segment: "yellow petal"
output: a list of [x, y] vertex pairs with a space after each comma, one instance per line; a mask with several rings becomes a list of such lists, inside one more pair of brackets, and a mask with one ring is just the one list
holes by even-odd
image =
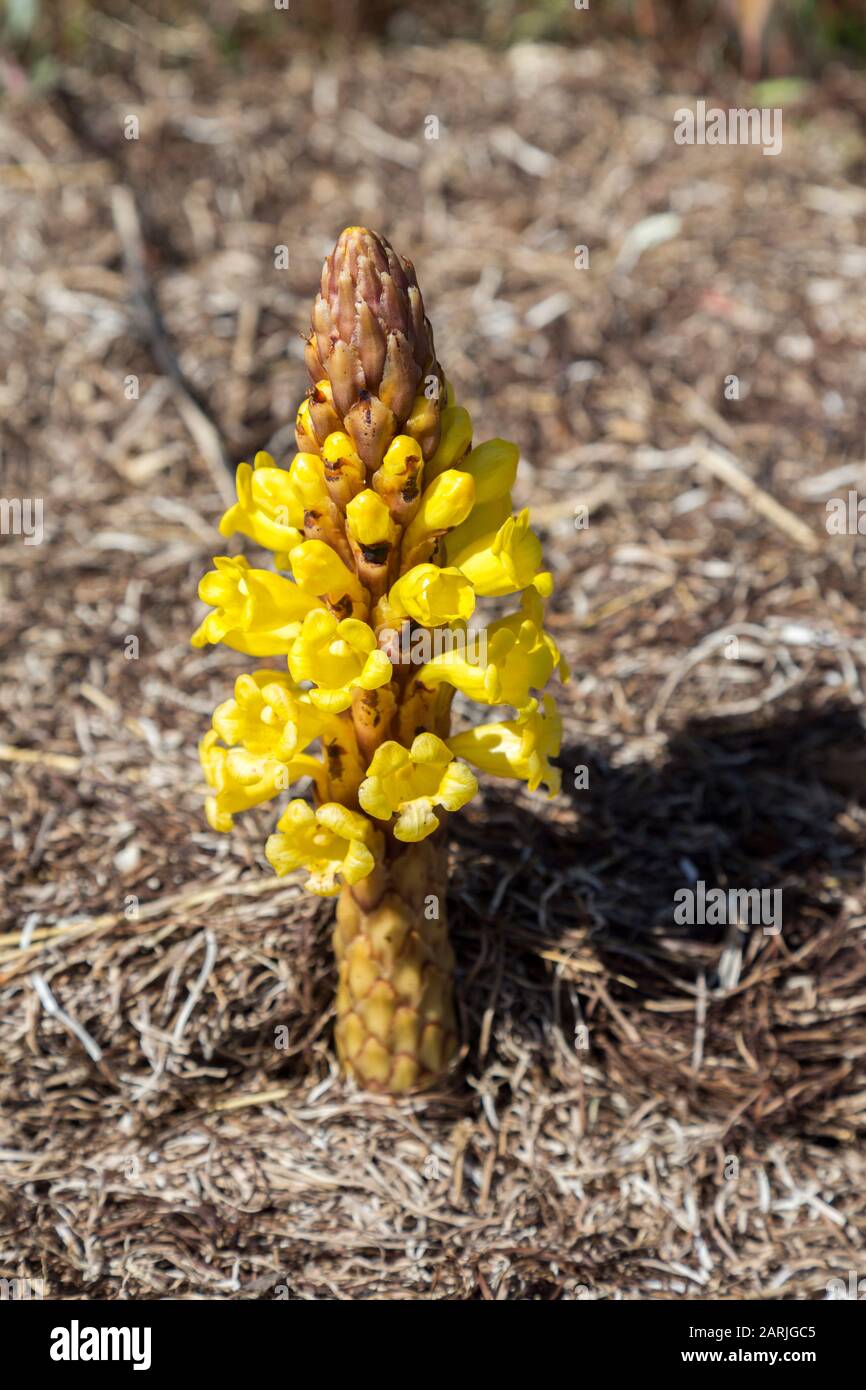
[[293, 459], [288, 472], [288, 478], [297, 491], [306, 509], [317, 509], [327, 505], [328, 495], [324, 477], [324, 469], [322, 459], [315, 454], [300, 451]]
[[466, 557], [489, 545], [499, 529], [512, 513], [510, 495], [504, 495], [489, 502], [474, 506], [469, 516], [460, 526], [449, 532], [445, 539], [445, 552], [448, 563], [459, 567]]
[[377, 689], [391, 680], [393, 672], [391, 662], [384, 652], [377, 650], [369, 653], [361, 672], [357, 677], [355, 683], [364, 689], [369, 690]]
[[371, 777], [382, 778], [390, 776], [400, 768], [406, 766], [410, 760], [410, 753], [404, 746], [393, 740], [385, 740], [374, 752], [372, 760], [367, 770], [367, 775]]
[[413, 566], [392, 586], [387, 600], [396, 617], [409, 616], [424, 627], [435, 627], [458, 621], [466, 621], [475, 609], [475, 596], [471, 582], [456, 568], [445, 568], [429, 563]]
[[357, 841], [352, 841], [342, 863], [342, 872], [346, 882], [352, 885], [369, 876], [375, 866], [375, 859], [373, 854], [367, 846]]
[[386, 793], [383, 781], [380, 776], [368, 776], [360, 785], [358, 789], [358, 801], [363, 811], [369, 815], [381, 820], [389, 820], [393, 809]]
[[348, 504], [346, 508], [347, 527], [350, 535], [360, 546], [367, 547], [385, 543], [390, 544], [397, 538], [397, 530], [388, 507], [379, 495], [371, 489], [365, 489], [357, 494]]
[[476, 491], [476, 505], [483, 505], [509, 494], [515, 482], [519, 459], [519, 450], [515, 444], [496, 437], [475, 448], [460, 462], [460, 469], [469, 473], [474, 479]]
[[437, 450], [426, 466], [426, 476], [431, 480], [443, 472], [454, 467], [467, 451], [471, 443], [472, 435], [472, 423], [468, 412], [462, 407], [446, 406], [441, 415], [441, 425], [440, 440]]
[[364, 590], [356, 576], [330, 546], [322, 540], [308, 539], [293, 547], [289, 554], [289, 562], [298, 587], [308, 593], [321, 597], [327, 595], [337, 599], [346, 593], [352, 600], [361, 601], [364, 596]]
[[403, 842], [419, 842], [434, 832], [439, 827], [439, 820], [433, 812], [430, 801], [424, 797], [403, 804], [394, 829], [395, 838]]
[[366, 841], [370, 835], [371, 828], [364, 816], [345, 807], [338, 803], [328, 802], [318, 807], [315, 814], [317, 821], [344, 839]]
[[411, 760], [415, 763], [420, 764], [447, 765], [451, 760], [453, 756], [447, 744], [432, 732], [423, 732], [414, 738], [410, 752]]
[[456, 812], [469, 802], [478, 791], [478, 782], [471, 770], [462, 763], [453, 760], [445, 771], [439, 789], [438, 798], [441, 805], [449, 812]]

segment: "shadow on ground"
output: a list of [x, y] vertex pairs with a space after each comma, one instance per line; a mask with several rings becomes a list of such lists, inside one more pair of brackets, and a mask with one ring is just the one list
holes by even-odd
[[[541, 819], [494, 793], [488, 797], [484, 825], [457, 831], [472, 862], [454, 923], [459, 955], [466, 968], [464, 996], [473, 1040], [470, 1061], [483, 1062], [485, 1014], [494, 1009], [494, 1031], [537, 1042], [555, 1037], [559, 1056], [582, 1044], [620, 1072], [625, 1090], [645, 1095], [650, 1081], [662, 1095], [681, 1087], [709, 1113], [797, 1123], [811, 1132], [831, 1133], [838, 1101], [840, 1134], [865, 1118], [852, 1098], [866, 1039], [866, 1006], [862, 998], [866, 956], [856, 934], [848, 931], [850, 898], [862, 883], [866, 835], [859, 809], [866, 800], [866, 753], [861, 716], [853, 705], [837, 703], [822, 711], [799, 710], [759, 724], [693, 721], [672, 739], [662, 763], [612, 766], [602, 753], [573, 746], [560, 757], [575, 818]], [[759, 923], [674, 921], [675, 893], [700, 881], [706, 888], [780, 890], [781, 929], [776, 935]], [[574, 790], [574, 768], [586, 768], [585, 788]], [[513, 840], [509, 856], [500, 839], [507, 828]]]

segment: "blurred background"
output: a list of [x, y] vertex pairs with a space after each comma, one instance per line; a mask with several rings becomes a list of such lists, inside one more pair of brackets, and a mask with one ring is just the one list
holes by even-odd
[[[298, 29], [325, 51], [339, 44], [350, 46], [363, 36], [384, 43], [434, 43], [463, 39], [499, 49], [520, 41], [551, 41], [570, 45], [603, 38], [641, 41], [659, 60], [683, 62], [702, 72], [729, 64], [743, 68], [749, 76], [817, 73], [831, 60], [866, 56], [866, 18], [859, 0], [602, 0], [472, 0], [468, 3], [398, 4], [391, 0], [327, 0], [317, 8], [297, 0], [214, 0], [201, 15], [199, 7], [180, 0], [153, 0], [145, 6], [117, 2], [97, 5], [85, 0], [4, 0], [6, 55], [29, 71], [40, 63], [43, 78], [67, 63], [105, 63], [105, 45], [122, 51], [118, 29], [138, 31], [158, 45], [160, 30], [170, 25], [174, 35], [162, 39], [176, 60], [277, 61], [296, 42]], [[290, 36], [283, 18], [291, 12], [293, 32]]]
[[[847, 1279], [866, 1233], [866, 961], [863, 554], [855, 504], [866, 483], [866, 22], [854, 0], [658, 0], [420, 5], [160, 3], [6, 0], [0, 7], [0, 498], [42, 502], [45, 533], [35, 545], [5, 522], [0, 541], [0, 992], [4, 1037], [0, 1274], [46, 1278], [50, 1291], [76, 1297], [428, 1298], [825, 1298], [831, 1278]], [[236, 462], [265, 447], [287, 462], [305, 377], [301, 348], [322, 261], [344, 224], [374, 226], [414, 261], [443, 364], [481, 439], [501, 434], [521, 445], [517, 504], [531, 504], [557, 584], [548, 619], [575, 672], [564, 692], [563, 794], [550, 803], [488, 781], [482, 800], [456, 819], [451, 901], [465, 1049], [452, 1090], [393, 1107], [345, 1092], [331, 1049], [329, 909], [270, 873], [262, 853], [273, 812], [252, 812], [225, 838], [204, 823], [196, 744], [246, 659], [188, 647]], [[783, 932], [674, 924], [673, 893], [695, 882], [784, 892]], [[783, 150], [674, 143], [675, 111], [699, 102], [783, 111]], [[854, 526], [830, 535], [826, 503], [854, 495]]]

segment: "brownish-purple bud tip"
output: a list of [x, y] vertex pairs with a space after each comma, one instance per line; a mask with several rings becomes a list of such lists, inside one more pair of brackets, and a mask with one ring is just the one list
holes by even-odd
[[[386, 239], [362, 227], [346, 227], [325, 262], [306, 349], [306, 362], [314, 384], [329, 380], [334, 409], [369, 471], [379, 467], [385, 450], [396, 434], [416, 431], [425, 457], [429, 457], [438, 445], [439, 398], [445, 382], [436, 359], [432, 333], [412, 264], [398, 256]], [[320, 419], [312, 413], [313, 434], [321, 447], [328, 413], [320, 411]]]

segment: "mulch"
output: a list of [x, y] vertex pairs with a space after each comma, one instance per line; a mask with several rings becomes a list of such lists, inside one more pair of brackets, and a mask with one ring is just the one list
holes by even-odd
[[[801, 89], [785, 113], [783, 152], [673, 144], [673, 110], [696, 97], [687, 71], [661, 69], [631, 44], [599, 40], [586, 48], [369, 45], [314, 58], [304, 39], [258, 68], [188, 60], [180, 30], [106, 28], [101, 70], [64, 69], [60, 88], [19, 91], [0, 123], [2, 495], [44, 498], [44, 543], [0, 543], [0, 868], [3, 874], [0, 1273], [45, 1278], [51, 1295], [70, 1298], [824, 1299], [828, 1281], [856, 1269], [866, 1229], [866, 959], [863, 549], [858, 537], [827, 534], [826, 500], [866, 486], [866, 192], [866, 84], [840, 69]], [[216, 552], [229, 458], [291, 453], [293, 411], [304, 387], [302, 340], [322, 258], [345, 223], [374, 225], [414, 260], [445, 368], [483, 437], [514, 438], [523, 451], [517, 501], [532, 504], [557, 583], [549, 624], [574, 669], [564, 692], [563, 793], [551, 802], [488, 779], [482, 797], [452, 822], [451, 914], [464, 1045], [457, 1074], [442, 1092], [397, 1103], [356, 1093], [338, 1077], [333, 1050], [329, 906], [271, 875], [262, 851], [272, 814], [251, 812], [229, 838], [208, 831], [195, 745], [245, 661], [229, 651], [193, 652], [197, 580]], [[676, 923], [673, 894], [694, 882], [783, 891], [783, 929]], [[749, 90], [719, 74], [718, 104], [751, 105]]]

